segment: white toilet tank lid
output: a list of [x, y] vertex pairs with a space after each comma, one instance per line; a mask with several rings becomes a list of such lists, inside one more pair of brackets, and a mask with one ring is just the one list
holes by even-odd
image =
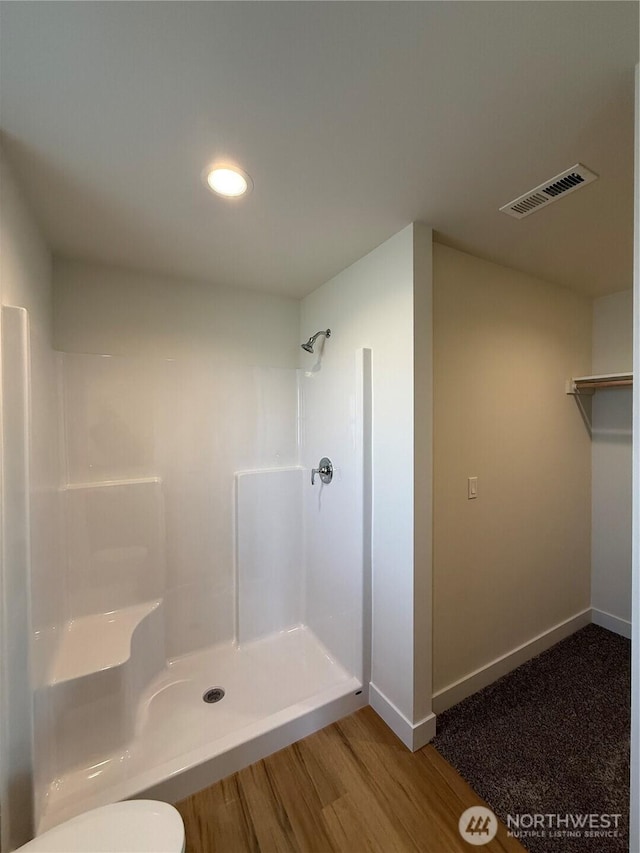
[[133, 800], [108, 805], [89, 811], [51, 829], [19, 848], [19, 853], [88, 853], [181, 853], [184, 849], [184, 828], [181, 817], [174, 807], [163, 802], [148, 800]]

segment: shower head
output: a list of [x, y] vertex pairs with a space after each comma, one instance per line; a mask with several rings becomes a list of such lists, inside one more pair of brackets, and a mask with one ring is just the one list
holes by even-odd
[[326, 331], [324, 330], [319, 331], [309, 338], [308, 342], [301, 345], [302, 349], [310, 353], [314, 353], [314, 345], [317, 338], [321, 335], [324, 335], [328, 339], [331, 335], [331, 330], [327, 329]]

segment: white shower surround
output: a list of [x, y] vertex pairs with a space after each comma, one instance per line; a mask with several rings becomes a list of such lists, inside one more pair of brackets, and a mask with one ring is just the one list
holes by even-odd
[[[67, 370], [75, 373], [64, 394], [66, 455], [60, 480], [55, 481], [57, 454], [55, 355], [34, 321], [37, 346], [31, 340], [33, 386], [24, 388], [33, 397], [33, 472], [40, 472], [45, 450], [51, 471], [45, 482], [33, 475], [24, 523], [32, 522], [32, 623], [24, 622], [15, 635], [24, 646], [32, 629], [31, 653], [33, 714], [35, 798], [39, 826], [63, 818], [65, 808], [79, 809], [88, 778], [99, 779], [109, 766], [122, 768], [125, 777], [110, 787], [108, 798], [124, 796], [143, 783], [149, 795], [172, 799], [192, 791], [366, 703], [371, 669], [368, 648], [373, 646], [372, 696], [383, 701], [377, 709], [411, 749], [420, 746], [434, 729], [429, 700], [430, 670], [430, 556], [428, 523], [413, 528], [414, 509], [422, 520], [430, 518], [430, 230], [411, 225], [303, 301], [297, 329], [298, 306], [278, 303], [279, 333], [250, 294], [230, 300], [215, 289], [176, 287], [176, 281], [72, 263], [77, 275], [68, 281], [67, 264], [59, 265], [57, 290], [69, 285], [67, 303], [56, 302], [56, 335]], [[317, 524], [316, 546], [305, 550], [305, 629], [290, 632], [334, 662], [333, 688], [314, 676], [315, 693], [260, 720], [264, 733], [247, 726], [236, 746], [209, 733], [190, 757], [200, 763], [161, 768], [172, 775], [157, 784], [135, 772], [132, 750], [114, 750], [102, 766], [96, 754], [79, 769], [82, 789], [74, 791], [73, 768], [42, 798], [55, 770], [58, 741], [52, 719], [52, 690], [38, 689], [51, 680], [62, 629], [73, 615], [57, 550], [60, 512], [72, 490], [56, 488], [59, 482], [100, 490], [99, 482], [161, 480], [165, 541], [165, 585], [161, 599], [146, 601], [164, 630], [164, 643], [153, 642], [172, 663], [169, 681], [183, 660], [193, 673], [179, 683], [195, 682], [202, 661], [213, 648], [219, 665], [232, 643], [237, 622], [234, 564], [234, 472], [318, 466], [317, 450], [334, 458], [339, 489], [305, 490], [304, 525]], [[358, 403], [347, 400], [341, 390], [361, 347], [373, 347], [370, 399], [358, 401], [372, 428], [364, 443], [374, 471], [364, 469], [362, 512], [348, 498], [356, 469], [339, 463]], [[23, 843], [32, 831], [28, 817], [17, 825], [34, 793], [28, 774], [14, 804], [3, 798], [3, 833]], [[143, 666], [143, 679], [125, 678], [140, 694], [139, 708], [165, 706], [164, 697], [176, 694], [154, 666]], [[343, 535], [357, 529], [362, 535], [364, 573], [360, 582], [346, 585], [343, 559], [351, 550]], [[298, 348], [312, 331], [328, 326], [335, 330], [321, 366]], [[362, 693], [344, 681], [345, 662], [335, 650], [356, 649], [359, 642], [365, 651], [360, 658]], [[73, 331], [81, 330], [88, 351], [119, 353], [123, 356], [85, 356]], [[353, 587], [373, 625], [347, 599]], [[176, 724], [165, 728], [153, 743], [174, 740]], [[131, 542], [125, 549], [136, 565], [143, 553]], [[312, 408], [299, 405], [298, 392], [307, 379], [305, 394]], [[99, 291], [88, 293], [85, 285], [94, 272]], [[419, 388], [414, 415], [420, 428], [413, 436], [414, 387]], [[43, 358], [52, 377], [41, 383]], [[217, 757], [209, 760], [204, 744], [213, 744]], [[26, 749], [14, 754], [24, 767]], [[304, 373], [299, 383], [293, 365], [297, 363]], [[44, 603], [51, 620], [39, 620]], [[19, 508], [10, 493], [4, 505]], [[19, 745], [13, 726], [10, 749]], [[188, 706], [181, 706], [178, 715], [188, 718]], [[148, 703], [155, 686], [159, 701]], [[55, 546], [42, 549], [46, 535]], [[32, 727], [28, 713], [21, 731]], [[137, 381], [122, 381], [133, 370]], [[422, 473], [413, 483], [414, 467]], [[250, 700], [259, 709], [259, 695]]]
[[[117, 800], [140, 797], [174, 802], [212, 783], [365, 705], [367, 691], [361, 691], [361, 681], [335, 662], [308, 629], [302, 626], [241, 646], [233, 642], [205, 649], [175, 660], [163, 667], [133, 704], [127, 704], [130, 693], [112, 693], [124, 699], [125, 728], [117, 727], [120, 720], [94, 715], [93, 730], [123, 739], [119, 748], [104, 751], [99, 755], [69, 768], [52, 782], [46, 794], [46, 809], [39, 819], [38, 832], [44, 831], [84, 811]], [[216, 705], [205, 704], [201, 697], [206, 688], [220, 685], [225, 686], [226, 696]], [[132, 713], [134, 732], [126, 732], [126, 719]], [[147, 642], [139, 650], [143, 659], [153, 647]]]
[[[223, 366], [194, 361], [184, 362], [61, 354], [66, 467], [70, 483], [63, 489], [67, 519], [67, 619], [46, 686], [37, 691], [36, 704], [52, 725], [49, 762], [55, 768], [37, 824], [40, 832], [80, 812], [112, 800], [142, 795], [174, 800], [216, 780], [367, 703], [363, 662], [363, 496], [364, 412], [370, 413], [370, 358], [361, 351], [339, 366], [347, 375], [346, 415], [338, 429], [348, 438], [343, 445], [323, 421], [327, 387], [320, 360], [312, 372]], [[320, 428], [337, 465], [334, 484], [311, 489], [307, 462]], [[211, 627], [187, 623], [191, 611], [174, 579], [184, 580], [185, 571], [195, 577], [191, 584], [204, 612], [224, 613]], [[218, 511], [225, 503], [227, 543], [216, 543], [221, 520], [202, 514], [202, 469], [210, 472]], [[341, 544], [342, 558], [317, 575], [318, 562], [309, 560], [309, 548], [320, 549], [327, 536]], [[201, 702], [205, 689], [220, 685], [228, 694], [214, 707]], [[206, 554], [212, 557], [201, 572], [181, 561]], [[99, 641], [100, 649], [87, 653], [87, 636]], [[215, 417], [223, 396], [227, 417]], [[189, 471], [195, 474], [191, 493], [185, 487]], [[219, 571], [213, 585], [207, 575]]]

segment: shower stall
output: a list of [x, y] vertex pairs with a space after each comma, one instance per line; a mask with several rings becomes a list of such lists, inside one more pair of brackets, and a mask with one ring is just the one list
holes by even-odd
[[[7, 277], [1, 316], [2, 488], [0, 791], [3, 845], [10, 849], [76, 814], [107, 802], [143, 796], [176, 801], [370, 703], [411, 750], [434, 736], [430, 691], [430, 632], [428, 616], [430, 581], [430, 411], [414, 405], [414, 387], [429, 388], [431, 231], [411, 225], [302, 300], [189, 284], [73, 261], [56, 261], [52, 274], [45, 247], [18, 256], [30, 275]], [[427, 333], [413, 337], [418, 316]], [[44, 297], [53, 290], [56, 312]]]
[[[366, 536], [370, 534], [364, 491], [370, 459], [371, 377], [370, 352], [358, 349], [326, 369], [319, 346], [314, 354], [301, 353], [301, 369], [255, 367], [204, 358], [166, 360], [56, 352], [62, 485], [56, 497], [64, 559], [65, 619], [49, 631], [35, 635], [33, 654], [43, 675], [35, 690], [35, 720], [42, 731], [33, 757], [37, 831], [42, 831], [85, 810], [113, 800], [142, 795], [174, 800], [213, 782], [368, 702], [368, 574]], [[311, 472], [323, 455], [334, 460], [332, 482], [311, 481]], [[28, 342], [14, 335], [15, 351], [8, 355], [15, 364], [28, 350]]]

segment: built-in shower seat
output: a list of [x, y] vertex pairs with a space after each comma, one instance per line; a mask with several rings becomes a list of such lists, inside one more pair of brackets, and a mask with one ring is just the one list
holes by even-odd
[[92, 761], [101, 755], [123, 748], [135, 734], [138, 705], [144, 689], [165, 665], [164, 623], [162, 599], [157, 599], [109, 613], [84, 616], [69, 622], [65, 628], [48, 684], [57, 753], [57, 770], [62, 772]]
[[91, 675], [125, 664], [131, 656], [133, 636], [142, 621], [160, 607], [162, 599], [151, 601], [122, 608], [113, 612], [88, 615], [69, 620], [63, 630], [57, 654], [49, 680], [52, 685]]

